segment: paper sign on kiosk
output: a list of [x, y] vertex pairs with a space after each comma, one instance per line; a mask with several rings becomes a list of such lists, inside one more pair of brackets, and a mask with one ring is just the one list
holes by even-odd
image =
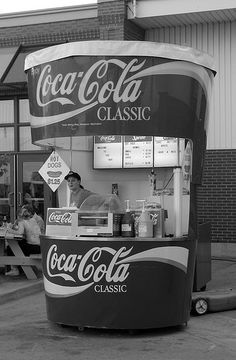
[[64, 178], [68, 173], [70, 169], [64, 161], [57, 152], [54, 151], [49, 157], [40, 169], [39, 173], [54, 193], [60, 185], [64, 179]]

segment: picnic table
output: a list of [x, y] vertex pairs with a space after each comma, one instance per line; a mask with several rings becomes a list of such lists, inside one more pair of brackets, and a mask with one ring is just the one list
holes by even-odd
[[[19, 241], [21, 241], [24, 237], [21, 235], [17, 235], [8, 233], [5, 228], [0, 228], [0, 272], [4, 274], [6, 265], [21, 266], [22, 269], [28, 280], [32, 280], [37, 279], [37, 272], [34, 267], [38, 267], [41, 261], [41, 256], [25, 256], [25, 255], [19, 245]], [[6, 253], [6, 243], [10, 247], [14, 255], [9, 257]]]

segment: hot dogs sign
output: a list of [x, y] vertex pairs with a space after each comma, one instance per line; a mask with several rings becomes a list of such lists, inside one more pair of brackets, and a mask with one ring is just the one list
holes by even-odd
[[40, 169], [39, 172], [40, 174], [51, 189], [54, 193], [60, 185], [64, 179], [65, 175], [69, 172], [69, 168], [67, 165], [59, 155], [59, 154], [54, 151], [49, 157]]

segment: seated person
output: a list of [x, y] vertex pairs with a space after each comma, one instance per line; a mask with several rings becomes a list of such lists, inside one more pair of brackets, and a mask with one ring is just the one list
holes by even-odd
[[39, 215], [38, 210], [37, 202], [33, 201], [30, 194], [29, 193], [25, 193], [24, 198], [22, 209], [25, 206], [30, 205], [33, 209], [34, 213], [34, 217], [39, 225], [41, 230], [41, 233], [44, 234], [45, 232], [45, 226], [43, 218]]
[[[19, 211], [17, 220], [15, 224], [11, 227], [7, 229], [7, 232], [12, 234], [19, 235], [23, 235], [25, 239], [19, 240], [19, 245], [26, 256], [28, 256], [31, 254], [38, 254], [41, 252], [40, 247], [40, 240], [39, 235], [40, 237], [41, 232], [40, 228], [34, 216], [34, 212], [33, 208], [29, 205], [24, 205]], [[11, 270], [5, 275], [14, 276], [19, 275], [19, 270], [17, 266], [11, 266]], [[8, 245], [7, 250], [7, 255], [11, 256], [13, 255], [12, 251]]]
[[45, 232], [45, 226], [43, 218], [38, 214], [36, 209], [34, 205], [32, 204], [25, 204], [22, 206], [22, 210], [26, 208], [26, 209], [30, 209], [31, 212], [32, 210], [34, 214], [33, 216], [37, 222], [40, 228], [41, 232], [41, 234], [44, 234]]
[[45, 226], [43, 218], [38, 214], [35, 212], [33, 216], [38, 224], [40, 228], [41, 234], [44, 234], [45, 232]]

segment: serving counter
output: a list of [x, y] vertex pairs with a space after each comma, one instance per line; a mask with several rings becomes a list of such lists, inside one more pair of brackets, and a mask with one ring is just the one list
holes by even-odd
[[42, 260], [48, 319], [56, 323], [80, 327], [88, 327], [118, 329], [140, 329], [166, 327], [184, 324], [189, 320], [195, 256], [196, 241], [187, 237], [158, 239], [150, 238], [141, 239], [137, 238], [113, 238], [81, 237], [77, 239], [53, 236], [41, 236]]

